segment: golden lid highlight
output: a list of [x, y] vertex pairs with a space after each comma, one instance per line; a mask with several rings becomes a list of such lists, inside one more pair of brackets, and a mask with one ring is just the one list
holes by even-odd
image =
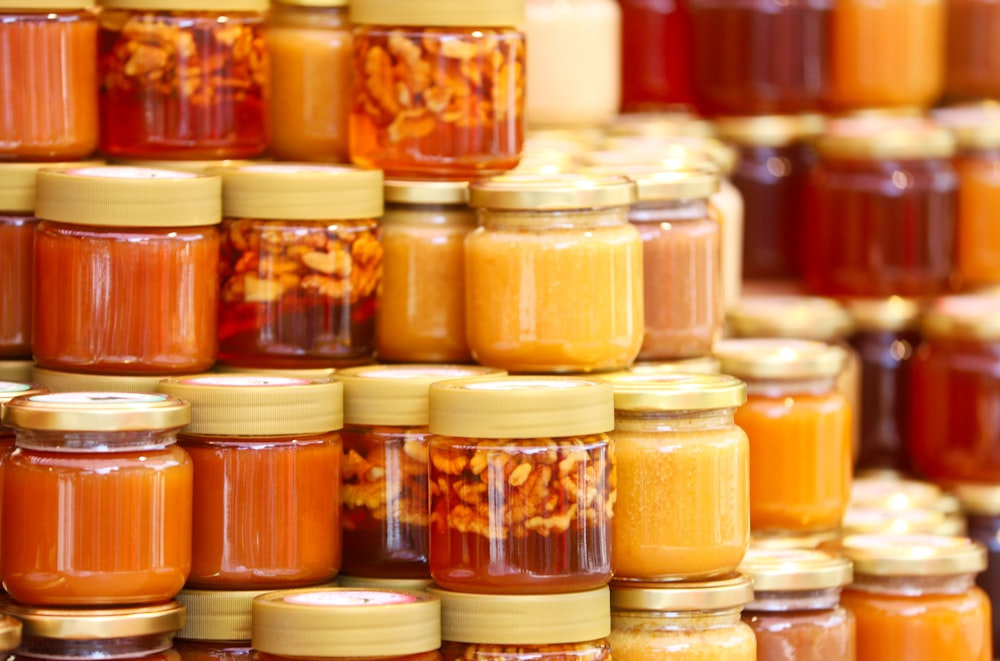
[[422, 205], [445, 205], [464, 206], [468, 205], [469, 189], [469, 183], [464, 181], [427, 181], [396, 179], [387, 179], [384, 183], [384, 198], [386, 203]]
[[981, 545], [967, 538], [923, 534], [891, 536], [873, 535], [850, 535], [843, 539], [841, 545], [843, 553], [854, 563], [854, 574], [884, 576], [933, 576], [954, 575], [981, 572], [986, 566], [986, 551]]
[[524, 0], [414, 0], [351, 0], [350, 5], [352, 23], [386, 26], [398, 25], [436, 27], [514, 27], [524, 24]]
[[590, 209], [632, 205], [636, 199], [636, 184], [624, 176], [567, 174], [559, 175], [503, 175], [470, 184], [470, 206], [504, 210], [544, 211]]
[[853, 325], [849, 314], [836, 300], [822, 297], [786, 295], [749, 295], [741, 298], [727, 310], [727, 322], [733, 334], [738, 337], [777, 337], [812, 340], [827, 342], [844, 338], [852, 331]]
[[753, 579], [754, 592], [791, 591], [810, 591], [841, 587], [850, 583], [852, 579], [852, 566], [849, 560], [820, 551], [803, 549], [790, 549], [786, 550], [750, 548], [737, 571]]
[[102, 432], [164, 430], [182, 427], [190, 421], [192, 407], [186, 402], [167, 395], [136, 393], [86, 392], [41, 394], [13, 400], [3, 408], [3, 424], [14, 428], [53, 431]]
[[722, 339], [715, 344], [713, 351], [721, 363], [722, 372], [743, 379], [802, 379], [835, 377], [843, 369], [847, 356], [845, 349], [819, 342], [805, 340], [760, 338]]
[[620, 373], [603, 376], [612, 383], [616, 410], [631, 411], [666, 411], [705, 410], [738, 407], [746, 401], [746, 384], [734, 377], [726, 375], [674, 374], [651, 375]]
[[107, 608], [99, 607], [83, 609], [70, 607], [33, 607], [6, 601], [0, 608], [4, 612], [23, 622], [23, 638], [32, 637], [65, 640], [104, 640], [170, 633], [180, 630], [185, 625], [186, 613], [185, 607], [174, 601], [151, 606], [128, 608]]
[[611, 607], [613, 611], [642, 611], [665, 612], [717, 610], [736, 608], [744, 606], [752, 601], [754, 594], [751, 580], [744, 576], [736, 575], [729, 578], [713, 581], [677, 583], [664, 583], [655, 587], [646, 583], [643, 587], [612, 583], [611, 590]]

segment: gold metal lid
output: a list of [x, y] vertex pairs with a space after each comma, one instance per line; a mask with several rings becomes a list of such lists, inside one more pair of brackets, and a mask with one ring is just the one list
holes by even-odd
[[0, 407], [15, 397], [24, 396], [29, 396], [39, 394], [45, 394], [47, 390], [34, 384], [23, 382], [0, 381]]
[[198, 641], [249, 641], [251, 637], [251, 607], [253, 599], [268, 591], [233, 591], [184, 589], [176, 596], [176, 600], [187, 608], [187, 622], [177, 634], [177, 638]]
[[351, 576], [338, 573], [337, 580], [340, 587], [349, 588], [367, 588], [397, 591], [409, 591], [426, 592], [433, 583], [431, 578], [404, 578], [394, 579]]
[[229, 168], [215, 168], [208, 171], [222, 177], [222, 203], [224, 216], [263, 219], [324, 221], [377, 218], [383, 214], [383, 174], [381, 170], [370, 170], [344, 165], [328, 165], [300, 163], [268, 163]]
[[727, 323], [732, 333], [738, 337], [765, 337], [806, 339], [827, 342], [844, 338], [850, 333], [853, 327], [851, 317], [842, 305], [833, 299], [810, 296], [782, 295], [753, 295], [742, 297], [727, 310]]
[[463, 206], [468, 204], [469, 192], [469, 183], [465, 181], [431, 181], [392, 179], [386, 179], [384, 183], [384, 198], [386, 203], [424, 205], [446, 205]]
[[437, 597], [421, 592], [322, 587], [271, 592], [255, 598], [252, 607], [252, 647], [256, 650], [277, 655], [299, 657], [388, 657], [422, 653], [439, 649], [441, 641], [441, 604]]
[[184, 427], [191, 420], [191, 408], [189, 403], [166, 395], [137, 393], [90, 392], [43, 394], [12, 400], [3, 409], [3, 425], [16, 428], [39, 430], [88, 432], [93, 431], [100, 432], [160, 430]]
[[21, 644], [22, 630], [23, 625], [18, 619], [4, 615], [0, 615], [0, 651], [7, 652], [11, 652]]
[[6, 361], [0, 361], [0, 380], [19, 382], [34, 382], [32, 375], [33, 361], [27, 360], [22, 361], [16, 360], [10, 360]]
[[845, 159], [906, 159], [951, 158], [955, 151], [955, 139], [949, 131], [927, 120], [918, 118], [854, 118], [837, 120], [830, 123], [830, 131], [817, 140], [816, 147], [822, 157], [836, 160]]
[[932, 483], [894, 477], [869, 477], [859, 476], [852, 480], [850, 498], [851, 505], [889, 510], [922, 509], [933, 509], [936, 502], [940, 500], [942, 492], [938, 486]]
[[995, 102], [983, 102], [985, 103], [965, 104], [939, 108], [932, 111], [932, 116], [936, 122], [952, 132], [956, 140], [958, 151], [992, 150], [1000, 148], [1000, 106]]
[[[75, 168], [97, 166], [103, 165], [103, 161], [96, 161], [49, 163], [8, 163], [0, 164], [0, 211], [22, 213], [26, 215], [33, 213], [35, 206], [36, 179], [38, 170], [42, 168]], [[28, 4], [25, 0], [19, 0], [19, 4], [9, 6], [21, 8]], [[93, 4], [81, 4], [73, 2], [73, 6], [87, 7]], [[7, 6], [0, 0], [0, 9]]]
[[442, 639], [449, 642], [472, 643], [491, 645], [537, 645], [578, 643], [606, 638], [611, 632], [610, 609], [610, 593], [607, 587], [572, 593], [537, 595], [529, 594], [507, 595], [459, 593], [432, 587], [429, 592], [441, 599]]
[[568, 210], [628, 206], [636, 202], [636, 185], [624, 176], [605, 176], [574, 174], [553, 175], [503, 175], [470, 184], [470, 206], [507, 210]]
[[758, 532], [751, 533], [750, 547], [765, 550], [795, 550], [800, 549], [815, 550], [837, 541], [840, 536], [837, 530], [830, 531], [806, 532], [791, 534], [762, 534]]
[[846, 511], [842, 521], [842, 534], [847, 535], [870, 534], [903, 535], [911, 534], [962, 535], [966, 532], [965, 522], [961, 516], [930, 509], [916, 509], [888, 510], [852, 505]]
[[98, 6], [110, 9], [124, 9], [158, 11], [178, 11], [219, 12], [241, 11], [250, 12], [262, 12], [267, 10], [269, 6], [268, 0], [98, 0]]
[[958, 499], [964, 512], [971, 515], [990, 516], [1000, 516], [1000, 485], [984, 484], [961, 483], [953, 485], [953, 492]]
[[523, 25], [525, 16], [525, 0], [415, 0], [351, 0], [350, 5], [352, 23], [391, 26], [400, 25], [438, 27], [513, 27]]
[[0, 0], [0, 9], [14, 9], [38, 11], [46, 11], [64, 9], [82, 9], [95, 7], [95, 0]]
[[721, 363], [722, 372], [743, 379], [800, 379], [833, 377], [839, 374], [843, 368], [847, 357], [846, 351], [840, 347], [814, 341], [779, 338], [740, 338], [720, 340], [714, 346], [713, 351]]
[[751, 602], [754, 596], [752, 582], [748, 577], [737, 574], [727, 578], [713, 581], [676, 583], [666, 583], [654, 586], [650, 584], [620, 584], [611, 582], [611, 610], [670, 612], [687, 611], [721, 610], [741, 607]]
[[717, 173], [695, 169], [666, 169], [656, 166], [632, 165], [634, 166], [597, 166], [586, 169], [589, 174], [608, 176], [618, 175], [625, 176], [635, 182], [637, 187], [637, 202], [651, 202], [681, 200], [706, 199], [717, 192], [719, 187], [719, 177]]
[[66, 372], [44, 369], [36, 366], [31, 368], [31, 381], [45, 387], [52, 392], [116, 392], [139, 393], [156, 393], [159, 383], [165, 377], [161, 375], [153, 376], [134, 376], [98, 375]]
[[631, 373], [640, 374], [690, 373], [707, 374], [718, 374], [721, 370], [721, 362], [713, 356], [706, 356], [672, 361], [650, 362], [635, 362], [626, 370]]
[[59, 170], [44, 168], [39, 170], [36, 183], [36, 216], [43, 219], [75, 224], [123, 227], [184, 227], [213, 225], [221, 222], [220, 179], [216, 176], [176, 171], [122, 166], [93, 166]]
[[607, 135], [613, 136], [668, 137], [692, 137], [711, 138], [715, 136], [715, 129], [712, 123], [704, 119], [688, 113], [667, 113], [649, 112], [647, 113], [628, 113], [618, 115], [607, 128]]
[[1000, 340], [1000, 294], [968, 294], [942, 297], [936, 300], [924, 311], [921, 321], [921, 328], [925, 336], [958, 339], [985, 340]]
[[844, 302], [847, 310], [857, 329], [872, 331], [899, 331], [914, 328], [918, 322], [921, 310], [920, 304], [917, 300], [893, 296], [888, 298], [848, 299]]
[[614, 428], [614, 409], [612, 385], [608, 381], [572, 377], [540, 376], [499, 376], [478, 379], [436, 382], [430, 386], [429, 413], [429, 431], [434, 434], [474, 438], [514, 438], [564, 437], [608, 432]]
[[717, 134], [723, 139], [739, 145], [781, 147], [803, 140], [810, 139], [822, 134], [825, 124], [823, 117], [819, 115], [805, 114], [807, 115], [723, 117], [717, 118], [714, 123]]
[[855, 575], [900, 576], [929, 576], [977, 573], [986, 568], [986, 551], [981, 545], [965, 537], [918, 534], [895, 536], [873, 534], [846, 536], [841, 543], [842, 552], [854, 563]]
[[212, 370], [219, 373], [238, 373], [289, 377], [310, 380], [326, 380], [332, 378], [337, 372], [336, 368], [329, 367], [317, 368], [264, 368], [235, 366], [216, 364]]
[[180, 630], [185, 624], [186, 607], [174, 601], [143, 607], [107, 608], [100, 607], [83, 609], [70, 607], [32, 607], [8, 601], [0, 605], [0, 610], [22, 622], [23, 626], [22, 638], [31, 637], [64, 640], [103, 640], [164, 634]]
[[506, 374], [506, 370], [470, 365], [399, 364], [366, 366], [340, 370], [337, 375], [344, 388], [344, 418], [347, 423], [363, 425], [424, 426], [428, 424], [429, 385], [438, 381], [489, 376], [502, 376]]
[[281, 376], [241, 374], [204, 374], [199, 376], [163, 379], [158, 386], [159, 391], [189, 402], [192, 406], [191, 423], [184, 428], [183, 433], [225, 436], [284, 436], [302, 434], [317, 434], [338, 430], [343, 426], [343, 385], [336, 381], [319, 381]]
[[727, 375], [681, 374], [683, 373], [650, 375], [623, 373], [619, 372], [601, 377], [611, 381], [613, 387], [615, 409], [627, 411], [672, 411], [717, 409], [740, 407], [746, 400], [746, 384], [738, 379]]
[[852, 566], [849, 560], [820, 551], [804, 549], [789, 549], [785, 550], [754, 548], [749, 548], [738, 571], [752, 579], [755, 592], [805, 591], [835, 588], [849, 584], [852, 579]]

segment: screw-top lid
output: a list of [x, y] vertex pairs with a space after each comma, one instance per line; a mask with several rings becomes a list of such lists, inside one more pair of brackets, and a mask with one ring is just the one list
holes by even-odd
[[993, 294], [971, 294], [941, 297], [925, 310], [921, 322], [921, 328], [926, 336], [958, 339], [985, 340], [1000, 340], [1000, 296]]
[[324, 221], [377, 218], [383, 214], [383, 175], [381, 170], [370, 170], [350, 166], [288, 163], [268, 163], [229, 168], [217, 168], [210, 171], [222, 177], [223, 214], [228, 217], [242, 217], [258, 219], [300, 220]]
[[399, 25], [437, 27], [511, 27], [523, 25], [525, 15], [524, 0], [421, 0], [351, 0], [350, 5], [352, 23], [391, 26]]
[[752, 581], [747, 577], [738, 574], [721, 580], [699, 582], [667, 583], [654, 587], [648, 584], [638, 585], [611, 583], [611, 610], [666, 612], [721, 610], [742, 607], [754, 600]]
[[518, 175], [503, 175], [470, 184], [470, 206], [504, 210], [535, 210], [540, 211], [589, 209], [632, 205], [636, 200], [636, 185], [625, 176], [569, 174], [555, 175], [522, 174]]
[[199, 376], [163, 379], [159, 385], [159, 391], [187, 401], [192, 405], [191, 423], [184, 429], [183, 433], [226, 436], [285, 436], [295, 434], [317, 434], [341, 429], [343, 422], [343, 385], [335, 381], [318, 381], [278, 376], [242, 374], [207, 374]]
[[22, 623], [15, 618], [4, 615], [0, 615], [0, 651], [7, 652], [11, 652], [20, 645], [22, 634]]
[[515, 438], [562, 437], [608, 432], [614, 428], [613, 392], [609, 381], [571, 377], [505, 376], [478, 379], [436, 382], [430, 386], [429, 430], [433, 434], [474, 438]]
[[718, 374], [721, 370], [721, 365], [719, 360], [712, 356], [657, 362], [635, 362], [626, 371], [637, 374], [695, 373], [700, 374]]
[[955, 151], [955, 139], [949, 131], [927, 120], [919, 118], [888, 118], [874, 117], [842, 119], [831, 122], [828, 133], [820, 137], [816, 143], [817, 149], [823, 158], [839, 160], [951, 158]]
[[821, 115], [808, 115], [721, 117], [715, 120], [715, 129], [719, 136], [725, 140], [742, 145], [779, 147], [789, 145], [797, 141], [813, 138], [823, 133], [825, 122]]
[[[166, 634], [180, 630], [185, 625], [185, 606], [173, 601], [150, 606], [118, 608], [91, 607], [86, 609], [67, 607], [33, 607], [6, 601], [0, 606], [0, 610], [20, 620], [23, 624], [22, 639], [23, 644], [30, 638], [65, 640], [83, 640], [92, 641]], [[23, 649], [26, 654], [31, 654], [31, 650]]]
[[368, 588], [384, 590], [425, 592], [433, 584], [433, 580], [429, 578], [398, 578], [394, 579], [353, 576], [338, 574], [336, 581], [340, 587], [349, 588]]
[[840, 373], [846, 361], [846, 351], [838, 346], [808, 340], [760, 338], [721, 339], [712, 349], [721, 362], [721, 372], [743, 379], [801, 379], [834, 377]]
[[841, 543], [842, 552], [854, 563], [854, 574], [859, 575], [896, 576], [933, 576], [978, 573], [986, 568], [986, 551], [981, 545], [965, 537], [918, 534], [896, 536], [873, 534], [869, 535], [853, 535], [844, 538]]
[[267, 10], [269, 6], [268, 0], [98, 0], [99, 6], [111, 9], [124, 9], [160, 11], [228, 12], [232, 11], [263, 12]]
[[867, 534], [882, 534], [901, 535], [915, 533], [925, 533], [939, 535], [962, 535], [966, 532], [965, 522], [961, 516], [946, 513], [939, 510], [921, 509], [887, 510], [861, 506], [851, 505], [846, 511], [842, 521], [842, 533], [846, 535]]
[[613, 384], [615, 409], [627, 411], [677, 411], [734, 408], [742, 405], [746, 399], [746, 384], [738, 379], [728, 375], [672, 374], [645, 375], [619, 372], [602, 376]]
[[393, 179], [387, 179], [384, 183], [384, 198], [386, 203], [425, 205], [467, 205], [469, 184], [465, 181], [432, 181]]
[[389, 657], [415, 654], [436, 650], [440, 647], [441, 611], [439, 598], [426, 593], [368, 589], [322, 587], [318, 588], [271, 592], [254, 599], [252, 609], [252, 647], [256, 650], [277, 655], [297, 657]]
[[932, 509], [941, 498], [942, 492], [938, 486], [928, 482], [890, 477], [875, 476], [871, 477], [856, 477], [851, 484], [850, 501], [852, 505], [888, 510]]
[[844, 338], [852, 331], [852, 321], [850, 315], [836, 300], [820, 297], [785, 295], [742, 296], [727, 312], [727, 322], [732, 333], [739, 337], [778, 337], [816, 340], [826, 342]]
[[0, 361], [0, 380], [18, 382], [35, 382], [32, 376], [33, 361], [28, 360], [20, 361], [15, 360], [13, 361]]
[[619, 166], [597, 166], [586, 169], [588, 173], [602, 176], [617, 175], [626, 176], [637, 184], [637, 203], [684, 200], [707, 199], [719, 190], [719, 177], [717, 172], [688, 167], [687, 169], [666, 169], [658, 166], [636, 165], [623, 165]]
[[217, 364], [212, 370], [221, 373], [236, 373], [260, 375], [279, 376], [310, 380], [329, 380], [336, 374], [337, 370], [331, 367], [313, 368], [266, 368], [235, 366]]
[[434, 382], [447, 380], [506, 375], [506, 370], [469, 365], [439, 365], [403, 364], [366, 366], [340, 370], [337, 375], [344, 388], [344, 418], [347, 423], [365, 425], [412, 426], [426, 426], [428, 422], [429, 386]]
[[211, 225], [221, 223], [220, 180], [217, 176], [168, 170], [106, 165], [59, 170], [44, 168], [38, 171], [36, 193], [36, 216], [42, 219], [75, 224], [124, 227], [182, 227]]
[[[77, 168], [103, 165], [103, 161], [88, 161], [86, 162], [40, 163], [10, 163], [0, 164], [0, 211], [31, 214], [35, 207], [36, 178], [38, 170], [42, 168]], [[19, 0], [18, 8], [23, 8], [30, 3], [24, 0]], [[94, 3], [84, 4], [74, 2], [72, 6], [88, 7]], [[8, 6], [0, 0], [0, 12]]]
[[116, 392], [139, 393], [156, 393], [160, 381], [165, 377], [161, 375], [153, 376], [138, 375], [134, 376], [106, 375], [99, 375], [56, 371], [37, 367], [31, 368], [31, 380], [53, 392]]
[[39, 394], [44, 394], [47, 390], [37, 385], [24, 382], [0, 381], [0, 407], [15, 397], [24, 396], [29, 396]]
[[709, 138], [715, 136], [715, 129], [712, 123], [706, 120], [687, 113], [670, 113], [648, 112], [646, 113], [626, 113], [618, 115], [607, 129], [608, 136], [631, 136], [651, 138], [694, 137]]
[[441, 635], [443, 641], [492, 645], [537, 645], [578, 643], [606, 638], [611, 633], [610, 610], [610, 593], [607, 587], [581, 592], [539, 595], [526, 594], [506, 595], [459, 593], [432, 587], [429, 592], [441, 599]]
[[819, 590], [839, 587], [849, 584], [852, 579], [852, 567], [849, 560], [820, 551], [804, 549], [789, 549], [785, 550], [754, 548], [749, 548], [738, 571], [752, 579], [755, 592], [790, 591], [802, 591]]
[[917, 300], [893, 296], [888, 298], [850, 299], [845, 301], [846, 307], [857, 329], [871, 331], [898, 331], [910, 329], [916, 326], [920, 315], [920, 304]]
[[961, 483], [953, 486], [954, 494], [958, 499], [964, 512], [971, 515], [990, 516], [1000, 516], [1000, 485], [986, 484]]
[[3, 409], [3, 423], [7, 426], [24, 429], [57, 431], [100, 432], [162, 430], [182, 427], [190, 421], [191, 411], [188, 402], [160, 394], [100, 392], [74, 392], [42, 394], [12, 400]]
[[951, 131], [955, 138], [959, 151], [991, 150], [1000, 148], [1000, 106], [995, 102], [958, 105], [936, 109], [932, 112], [933, 119], [941, 125]]
[[268, 591], [238, 591], [202, 590], [184, 589], [176, 596], [176, 600], [187, 608], [187, 622], [177, 634], [177, 638], [198, 641], [249, 641], [251, 637], [251, 608], [253, 599]]

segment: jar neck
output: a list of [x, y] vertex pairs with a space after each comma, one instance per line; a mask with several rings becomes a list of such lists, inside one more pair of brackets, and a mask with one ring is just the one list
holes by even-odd
[[797, 395], [805, 395], [820, 396], [829, 394], [835, 389], [836, 377], [831, 376], [827, 377], [818, 377], [795, 379], [746, 379], [748, 395], [770, 398], [786, 397]]
[[18, 654], [48, 659], [81, 660], [98, 659], [126, 659], [145, 656], [165, 651], [171, 648], [174, 631], [147, 635], [95, 640], [70, 640], [47, 638], [36, 636], [23, 636]]
[[722, 409], [658, 411], [637, 411], [615, 410], [615, 430], [625, 432], [678, 432], [724, 430], [733, 428], [735, 408], [720, 408]]
[[481, 225], [488, 229], [509, 229], [543, 231], [565, 229], [588, 229], [619, 226], [628, 224], [628, 206], [591, 209], [553, 210], [516, 210], [480, 209], [478, 218]]
[[[741, 621], [741, 607], [730, 609], [681, 611], [612, 611], [612, 617], [620, 617], [632, 620], [637, 628], [645, 629], [650, 628], [662, 631], [693, 631], [729, 627], [738, 625]], [[618, 629], [621, 622], [612, 625]], [[629, 629], [628, 624], [620, 628]]]
[[971, 574], [966, 574], [935, 576], [883, 576], [856, 574], [850, 588], [857, 591], [900, 596], [920, 596], [928, 594], [949, 595], [956, 595], [966, 593], [973, 588], [975, 576]]
[[832, 588], [816, 590], [786, 591], [757, 591], [753, 602], [747, 605], [744, 610], [751, 612], [776, 612], [829, 610], [839, 606], [841, 588]]
[[178, 429], [156, 430], [99, 432], [77, 432], [42, 430], [16, 429], [16, 446], [20, 448], [51, 452], [68, 452], [103, 453], [144, 451], [162, 449], [176, 443]]
[[708, 218], [708, 204], [706, 199], [683, 199], [679, 200], [653, 201], [636, 203], [631, 207], [628, 218], [632, 223], [678, 221], [689, 220], [703, 220]]

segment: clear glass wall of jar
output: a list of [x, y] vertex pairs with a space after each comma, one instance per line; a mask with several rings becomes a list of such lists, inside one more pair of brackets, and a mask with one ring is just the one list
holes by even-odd
[[970, 538], [981, 544], [986, 550], [987, 568], [976, 576], [976, 583], [988, 596], [991, 604], [992, 632], [994, 647], [1000, 640], [1000, 609], [993, 605], [1000, 603], [1000, 486], [966, 483], [955, 485], [954, 492], [959, 499], [968, 522], [968, 533]]
[[180, 592], [175, 599], [186, 608], [186, 620], [183, 628], [177, 633], [172, 645], [180, 656], [181, 661], [252, 661], [251, 636], [251, 616], [252, 602], [255, 597], [266, 593], [261, 591], [217, 591], [186, 589]]
[[267, 146], [267, 99], [269, 91], [267, 53], [264, 38], [264, 12], [268, 7], [267, 0], [249, 0], [216, 2], [196, 0], [103, 0], [98, 34], [100, 135], [100, 150], [110, 157], [140, 159], [198, 159], [249, 158], [262, 154]]
[[216, 169], [223, 182], [223, 213], [221, 259], [221, 298], [219, 310], [219, 362], [231, 365], [266, 368], [307, 368], [338, 367], [370, 363], [374, 354], [376, 293], [381, 279], [383, 250], [378, 238], [377, 218], [383, 214], [382, 172], [351, 167], [276, 163]]

